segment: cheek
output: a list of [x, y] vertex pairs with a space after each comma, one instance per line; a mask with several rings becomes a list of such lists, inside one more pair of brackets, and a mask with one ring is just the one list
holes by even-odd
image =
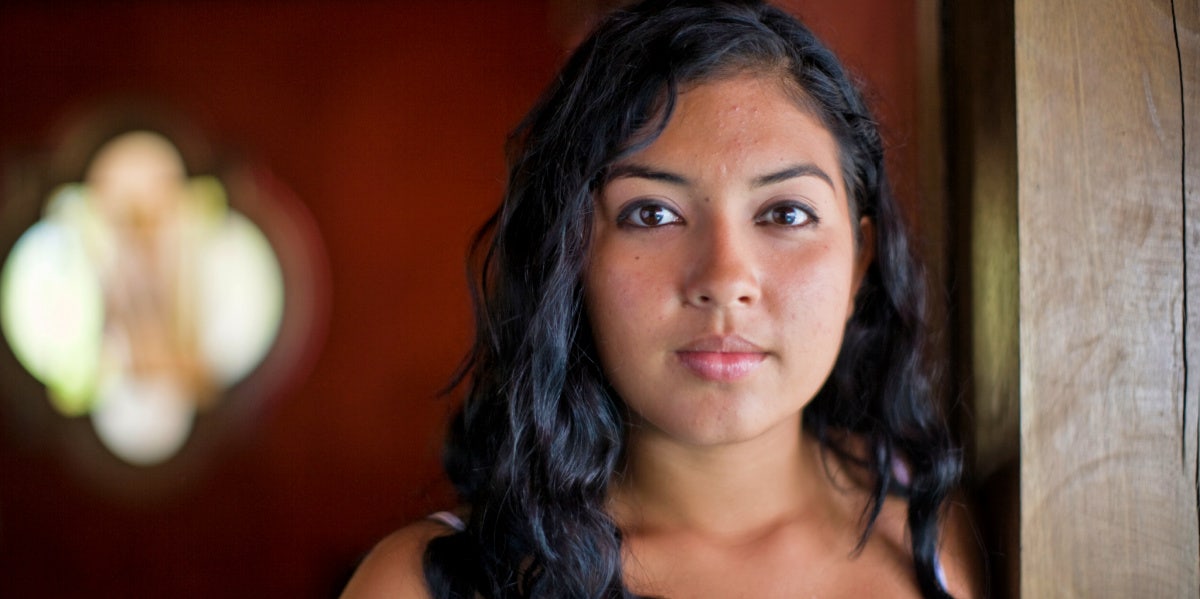
[[777, 284], [769, 299], [776, 303], [775, 312], [781, 316], [784, 325], [803, 337], [814, 335], [826, 338], [832, 335], [839, 338], [853, 307], [852, 288], [853, 277], [851, 270], [853, 263], [851, 254], [837, 249], [824, 248], [819, 252], [774, 264], [770, 276]]
[[671, 270], [663, 256], [623, 247], [618, 253], [602, 246], [592, 256], [585, 278], [585, 304], [600, 364], [610, 382], [622, 396], [633, 392], [641, 384], [649, 364], [657, 362], [662, 350], [661, 344], [671, 325], [670, 303], [674, 295], [671, 283]]
[[596, 256], [589, 268], [586, 278], [585, 303], [594, 332], [598, 340], [615, 336], [627, 336], [638, 329], [638, 323], [645, 324], [646, 319], [653, 319], [654, 308], [658, 303], [657, 298], [663, 294], [663, 280], [641, 255], [634, 254], [625, 259], [616, 260], [604, 255]]

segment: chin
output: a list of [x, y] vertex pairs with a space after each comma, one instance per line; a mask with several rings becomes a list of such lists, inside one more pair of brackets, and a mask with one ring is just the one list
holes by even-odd
[[[652, 434], [660, 435], [680, 444], [698, 447], [716, 447], [752, 441], [774, 433], [799, 435], [801, 426], [799, 411], [793, 412], [768, 414], [758, 407], [751, 405], [726, 404], [722, 406], [708, 406], [713, 409], [693, 409], [689, 411], [677, 411], [673, 414], [659, 418], [654, 414], [649, 414], [639, 419], [639, 424]], [[689, 418], [681, 419], [677, 414], [688, 414]]]

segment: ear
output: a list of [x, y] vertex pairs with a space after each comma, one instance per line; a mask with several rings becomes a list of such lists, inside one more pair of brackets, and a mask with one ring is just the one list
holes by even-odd
[[870, 217], [862, 216], [858, 222], [859, 234], [859, 241], [856, 253], [852, 284], [852, 292], [850, 296], [850, 303], [847, 314], [852, 315], [854, 310], [854, 303], [863, 280], [868, 269], [875, 257], [875, 233], [873, 221]]

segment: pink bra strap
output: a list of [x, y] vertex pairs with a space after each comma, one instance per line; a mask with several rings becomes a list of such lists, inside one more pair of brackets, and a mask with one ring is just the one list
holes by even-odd
[[438, 522], [458, 532], [462, 532], [466, 528], [465, 524], [461, 518], [453, 513], [448, 511], [438, 511], [427, 516], [427, 519]]

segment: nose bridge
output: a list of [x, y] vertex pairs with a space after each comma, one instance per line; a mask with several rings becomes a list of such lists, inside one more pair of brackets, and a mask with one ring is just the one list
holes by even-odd
[[696, 234], [694, 249], [694, 259], [687, 283], [686, 300], [693, 305], [707, 307], [722, 307], [751, 304], [758, 300], [759, 290], [749, 228], [753, 226], [738, 227], [735, 219], [716, 213]]

